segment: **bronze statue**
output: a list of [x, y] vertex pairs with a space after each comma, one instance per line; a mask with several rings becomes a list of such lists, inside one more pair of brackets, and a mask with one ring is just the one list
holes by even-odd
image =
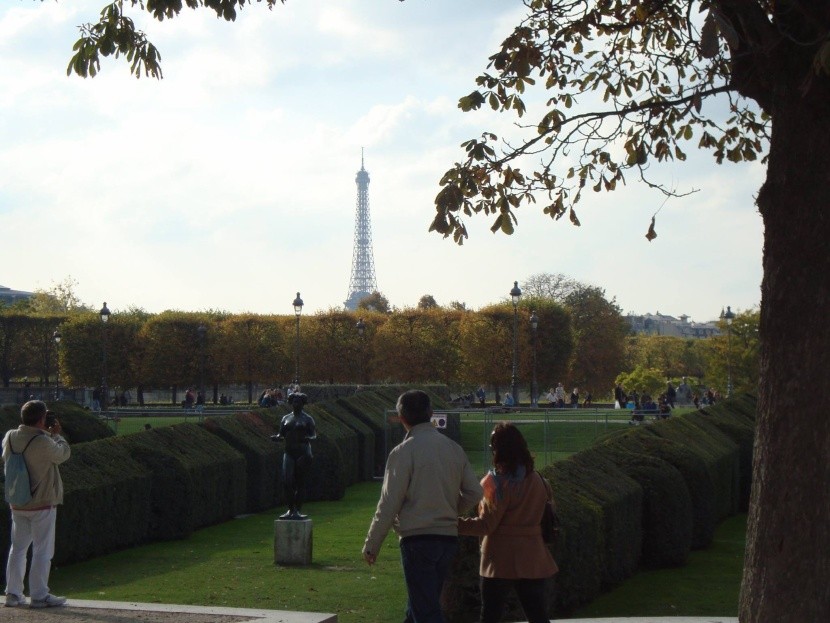
[[274, 441], [286, 441], [286, 446], [283, 458], [282, 481], [289, 510], [278, 517], [282, 520], [300, 520], [308, 518], [300, 512], [305, 497], [306, 479], [310, 470], [313, 458], [310, 441], [316, 439], [316, 427], [313, 418], [302, 410], [307, 401], [307, 395], [296, 392], [289, 396], [288, 401], [292, 406], [293, 412], [285, 415], [282, 419], [278, 433], [269, 437]]

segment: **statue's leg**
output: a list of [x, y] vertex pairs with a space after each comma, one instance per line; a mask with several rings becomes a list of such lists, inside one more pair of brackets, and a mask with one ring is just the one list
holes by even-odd
[[312, 458], [309, 452], [297, 458], [296, 463], [295, 475], [296, 483], [296, 508], [299, 513], [306, 496], [306, 485], [308, 476], [311, 468]]
[[283, 456], [282, 475], [282, 482], [288, 511], [280, 517], [288, 517], [292, 515], [296, 512], [296, 480], [295, 459], [286, 452]]

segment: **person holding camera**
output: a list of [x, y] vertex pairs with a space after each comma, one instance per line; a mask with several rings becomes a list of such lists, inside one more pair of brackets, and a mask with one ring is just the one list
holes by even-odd
[[42, 401], [30, 400], [21, 407], [21, 424], [18, 428], [8, 431], [3, 440], [2, 456], [5, 464], [13, 453], [22, 453], [28, 470], [32, 498], [27, 504], [11, 506], [11, 541], [6, 570], [6, 587], [5, 606], [10, 607], [26, 605], [23, 588], [28, 548], [32, 545], [32, 558], [29, 573], [30, 607], [37, 608], [63, 606], [67, 598], [54, 596], [49, 591], [48, 582], [55, 541], [56, 505], [63, 503], [63, 486], [58, 466], [70, 458], [70, 446], [61, 435], [62, 429], [59, 422]]
[[363, 547], [363, 558], [370, 565], [375, 563], [382, 543], [391, 528], [399, 535], [401, 558], [408, 595], [406, 623], [444, 623], [440, 605], [440, 597], [445, 579], [458, 550], [457, 517], [475, 506], [483, 495], [483, 491], [464, 451], [458, 444], [436, 430], [431, 421], [433, 413], [429, 396], [421, 390], [410, 390], [399, 396], [397, 410], [406, 433], [403, 441], [389, 453], [381, 495]]

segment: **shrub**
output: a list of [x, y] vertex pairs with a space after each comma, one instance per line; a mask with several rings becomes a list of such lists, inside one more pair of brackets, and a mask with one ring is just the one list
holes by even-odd
[[279, 485], [281, 474], [282, 447], [270, 439], [270, 435], [276, 433], [275, 429], [256, 412], [247, 412], [226, 416], [206, 418], [201, 425], [204, 429], [220, 438], [244, 457], [246, 466], [246, 502], [245, 507], [247, 512], [256, 512], [273, 507], [283, 501], [284, 493]]
[[643, 429], [653, 435], [672, 440], [685, 446], [701, 458], [705, 463], [715, 488], [714, 507], [717, 521], [737, 511], [738, 503], [739, 480], [738, 476], [739, 462], [738, 446], [709, 421], [700, 412], [680, 417], [673, 417], [662, 422], [660, 426], [648, 426]]
[[692, 500], [681, 473], [669, 463], [656, 457], [630, 451], [618, 446], [606, 444], [594, 449], [612, 461], [627, 475], [639, 484], [643, 491], [642, 513], [639, 521], [642, 532], [642, 561], [644, 565], [654, 567], [679, 566], [685, 563], [691, 548], [692, 530]]
[[643, 536], [639, 522], [632, 522], [631, 518], [640, 516], [642, 512], [643, 494], [641, 488], [610, 461], [596, 452], [588, 450], [556, 463], [542, 471], [551, 482], [559, 516], [562, 523], [560, 542], [554, 550], [555, 559], [563, 562], [556, 577], [556, 601], [558, 608], [566, 612], [594, 598], [603, 588], [616, 585], [631, 575], [638, 566]]
[[245, 460], [241, 454], [199, 425], [190, 423], [181, 423], [118, 438], [137, 461], [146, 463], [154, 474], [153, 489], [154, 500], [153, 509], [156, 519], [154, 527], [158, 534], [167, 533], [169, 539], [188, 534], [194, 529], [221, 522], [244, 512], [246, 497], [246, 471]]
[[[64, 489], [64, 504], [59, 508], [56, 529], [56, 548], [54, 558], [56, 564], [78, 561], [145, 542], [149, 539], [150, 492], [151, 486], [150, 474], [122, 448], [107, 441], [72, 445], [72, 456], [60, 466]], [[10, 512], [6, 502], [0, 498], [0, 551], [7, 553], [10, 542]], [[5, 565], [1, 565], [0, 574], [5, 578]]]
[[[681, 474], [691, 497], [693, 530], [691, 545], [692, 549], [703, 548], [711, 544], [717, 522], [715, 507], [715, 485], [704, 461], [685, 446], [671, 440], [655, 436], [646, 432], [642, 426], [632, 429], [628, 429], [600, 444], [623, 449], [636, 453], [643, 454], [661, 459], [675, 467]], [[656, 422], [654, 426], [661, 426], [665, 422]]]
[[375, 434], [371, 426], [366, 424], [354, 415], [348, 408], [344, 407], [342, 399], [319, 404], [318, 408], [324, 411], [334, 418], [347, 430], [351, 431], [357, 446], [353, 458], [354, 462], [356, 482], [370, 480], [374, 474], [374, 463], [373, 459], [375, 443]]

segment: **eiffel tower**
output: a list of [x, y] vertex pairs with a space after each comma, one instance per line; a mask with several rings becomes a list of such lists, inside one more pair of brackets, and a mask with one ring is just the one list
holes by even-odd
[[360, 300], [377, 291], [377, 287], [373, 256], [368, 190], [369, 182], [369, 175], [364, 167], [363, 154], [361, 150], [361, 169], [357, 172], [355, 180], [357, 185], [357, 198], [353, 256], [349, 291], [345, 306], [347, 310], [355, 310]]

